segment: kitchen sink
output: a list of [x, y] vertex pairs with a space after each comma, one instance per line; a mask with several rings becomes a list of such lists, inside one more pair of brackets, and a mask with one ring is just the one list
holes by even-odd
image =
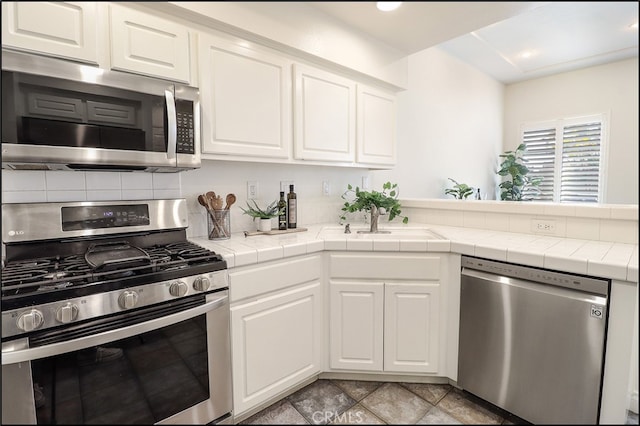
[[379, 233], [370, 233], [368, 225], [361, 226], [351, 226], [351, 233], [345, 234], [344, 230], [344, 226], [329, 226], [322, 228], [319, 234], [319, 238], [340, 238], [342, 237], [352, 239], [371, 239], [420, 240], [444, 240], [446, 238], [427, 228], [388, 227], [379, 227]]

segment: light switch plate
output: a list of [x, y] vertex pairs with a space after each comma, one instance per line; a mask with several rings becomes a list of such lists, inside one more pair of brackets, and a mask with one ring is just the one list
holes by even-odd
[[258, 186], [257, 181], [247, 181], [247, 199], [252, 200], [254, 200], [258, 198]]

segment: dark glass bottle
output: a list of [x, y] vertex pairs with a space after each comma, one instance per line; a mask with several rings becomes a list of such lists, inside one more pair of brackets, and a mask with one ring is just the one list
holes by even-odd
[[280, 191], [280, 198], [277, 206], [280, 213], [278, 217], [278, 230], [287, 230], [287, 201], [285, 200], [284, 191]]
[[288, 228], [293, 229], [297, 227], [297, 196], [294, 190], [294, 185], [289, 185], [289, 192], [287, 195], [287, 224]]

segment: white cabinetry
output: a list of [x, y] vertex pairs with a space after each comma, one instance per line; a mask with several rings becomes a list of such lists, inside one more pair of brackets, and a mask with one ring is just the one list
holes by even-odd
[[94, 64], [98, 64], [98, 49], [97, 2], [2, 2], [2, 46], [47, 55]]
[[202, 152], [206, 154], [230, 154], [287, 159], [290, 155], [291, 143], [291, 62], [266, 50], [242, 46], [232, 41], [206, 34], [202, 34], [199, 41], [200, 73], [200, 85], [203, 110], [203, 123]]
[[322, 259], [319, 254], [283, 261], [272, 262], [256, 266], [233, 269], [230, 273], [233, 388], [234, 414], [238, 416], [292, 388], [317, 374], [321, 371], [322, 315], [322, 291], [321, 287]]
[[187, 28], [173, 21], [115, 4], [110, 4], [111, 68], [168, 79], [185, 83], [190, 83], [190, 36]]
[[439, 360], [446, 358], [447, 342], [446, 318], [441, 308], [446, 298], [441, 297], [443, 278], [449, 273], [448, 256], [440, 254], [390, 253], [355, 253], [334, 253], [330, 255], [329, 301], [330, 305], [329, 334], [330, 348], [329, 361], [331, 369], [417, 373], [444, 374], [446, 363]]
[[80, 2], [2, 2], [2, 47], [96, 65], [106, 69], [114, 69], [191, 84], [192, 54], [195, 42], [188, 27], [168, 18], [118, 3]]
[[343, 162], [355, 162], [356, 112], [356, 86], [354, 81], [316, 68], [298, 64], [294, 64], [294, 158], [306, 160], [317, 160]]
[[360, 163], [394, 166], [396, 162], [396, 99], [395, 94], [387, 92], [371, 87], [358, 84], [357, 97], [357, 150], [356, 161]]

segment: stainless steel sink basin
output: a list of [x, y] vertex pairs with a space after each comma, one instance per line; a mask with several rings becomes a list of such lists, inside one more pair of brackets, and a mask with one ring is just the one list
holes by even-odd
[[444, 240], [445, 238], [433, 231], [427, 228], [388, 227], [379, 227], [379, 233], [370, 233], [368, 226], [361, 226], [351, 227], [351, 233], [347, 234], [344, 233], [344, 226], [329, 226], [323, 228], [319, 234], [319, 238], [331, 238], [370, 239], [420, 240]]

